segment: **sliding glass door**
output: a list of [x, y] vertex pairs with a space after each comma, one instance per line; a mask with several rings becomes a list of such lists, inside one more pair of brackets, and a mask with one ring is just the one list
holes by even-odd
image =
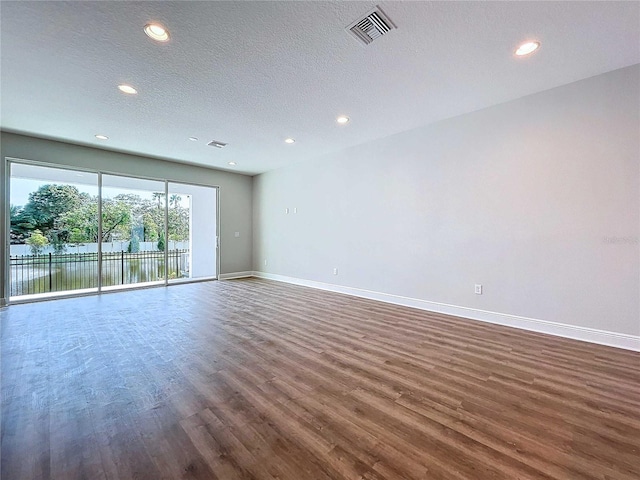
[[10, 300], [21, 300], [61, 294], [93, 292], [138, 286], [159, 285], [203, 279], [216, 279], [218, 270], [218, 189], [212, 187], [47, 166], [17, 161], [9, 161], [10, 215], [10, 254], [7, 265]]
[[105, 290], [135, 285], [165, 283], [165, 217], [166, 201], [165, 182], [121, 176], [102, 174], [102, 236], [101, 240], [102, 262], [102, 286]]
[[98, 230], [98, 174], [72, 170], [16, 163], [10, 163], [10, 180], [9, 278], [9, 298], [20, 297], [26, 299], [76, 291], [89, 292], [98, 290], [98, 250], [97, 246]]
[[168, 242], [169, 254], [168, 277], [170, 283], [192, 279], [217, 278], [217, 188], [171, 182], [168, 182]]

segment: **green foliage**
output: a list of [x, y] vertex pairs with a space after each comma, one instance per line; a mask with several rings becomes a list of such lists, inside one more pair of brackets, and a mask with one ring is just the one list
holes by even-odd
[[86, 241], [86, 236], [80, 229], [76, 228], [75, 228], [70, 232], [69, 239], [69, 243], [71, 243], [77, 246]]
[[178, 206], [168, 210], [168, 239], [175, 242], [180, 241], [185, 241], [189, 239], [189, 209]]
[[75, 241], [68, 240], [72, 243], [87, 242], [105, 242], [112, 241], [113, 237], [128, 239], [131, 220], [131, 207], [124, 202], [109, 199], [103, 200], [102, 211], [102, 237], [98, 239], [98, 197], [88, 197], [84, 203], [74, 210], [65, 212], [58, 218], [56, 223], [59, 228], [69, 232], [76, 231]]
[[113, 234], [118, 233], [118, 238], [125, 238], [129, 235], [131, 230], [132, 210], [131, 206], [124, 202], [119, 200], [108, 200], [103, 200], [102, 211], [102, 242], [106, 242], [111, 241]]
[[[97, 197], [91, 197], [87, 195], [84, 202], [76, 209], [65, 212], [59, 216], [55, 223], [56, 227], [61, 230], [65, 230], [69, 233], [68, 242], [76, 244], [86, 242], [92, 242], [97, 241], [98, 231], [97, 213], [98, 213]], [[74, 235], [73, 241], [70, 236], [72, 231]]]
[[25, 243], [25, 239], [36, 226], [27, 221], [22, 214], [23, 208], [15, 205], [10, 205], [10, 240], [11, 244], [21, 243]]
[[[121, 194], [111, 199], [104, 199], [102, 205], [102, 235], [99, 239], [98, 224], [98, 197], [79, 192], [74, 186], [53, 184], [40, 186], [37, 191], [30, 194], [28, 204], [23, 207], [11, 206], [11, 243], [26, 243], [26, 239], [37, 229], [46, 237], [58, 252], [64, 251], [65, 244], [75, 244], [94, 242], [132, 241], [135, 236], [138, 246], [140, 241], [167, 243], [164, 237], [165, 219], [165, 193], [154, 192], [151, 199], [145, 200], [135, 194]], [[189, 210], [179, 205], [183, 197], [173, 193], [169, 199], [168, 220], [168, 240], [173, 242], [189, 240]]]
[[51, 229], [47, 236], [54, 249], [54, 253], [59, 254], [63, 254], [66, 250], [66, 244], [68, 241], [68, 231], [64, 230], [57, 230]]
[[42, 252], [45, 246], [49, 244], [49, 240], [44, 236], [40, 230], [37, 229], [32, 232], [30, 236], [26, 241], [26, 242], [30, 247], [32, 255], [40, 255]]
[[86, 237], [84, 233], [79, 229], [75, 228], [70, 232], [69, 237], [69, 243], [73, 244], [77, 247], [77, 251], [79, 254], [79, 246], [84, 242]]
[[164, 251], [166, 246], [165, 243], [164, 233], [162, 231], [159, 236], [159, 239], [157, 245], [157, 249], [160, 251]]
[[156, 221], [150, 213], [147, 212], [143, 214], [143, 217], [144, 241], [152, 242], [158, 240], [159, 237], [158, 228]]
[[83, 203], [83, 196], [76, 187], [68, 185], [47, 184], [41, 186], [34, 192], [30, 193], [28, 202], [23, 208], [12, 206], [10, 212], [11, 239], [12, 243], [26, 243], [26, 239], [37, 229], [44, 235], [50, 239], [57, 251], [61, 250], [66, 239], [64, 230], [60, 231], [55, 226], [56, 220], [65, 212], [76, 208]]
[[68, 185], [47, 184], [39, 187], [37, 191], [29, 194], [29, 200], [21, 212], [21, 216], [30, 223], [36, 225], [41, 232], [45, 234], [54, 227], [55, 219], [65, 212], [75, 209], [81, 204], [81, 197], [80, 193], [76, 187]]

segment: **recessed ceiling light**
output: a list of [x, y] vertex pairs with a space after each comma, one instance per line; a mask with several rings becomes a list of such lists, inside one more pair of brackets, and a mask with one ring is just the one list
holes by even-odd
[[196, 137], [189, 137], [189, 140], [192, 141], [198, 141], [198, 138]]
[[118, 89], [124, 93], [133, 95], [138, 93], [136, 89], [129, 85], [123, 84], [119, 85], [118, 84]]
[[295, 143], [295, 140], [292, 138], [288, 138], [284, 140], [286, 144], [291, 144]]
[[144, 30], [145, 34], [154, 40], [161, 42], [167, 42], [169, 39], [169, 33], [166, 28], [159, 24], [155, 23], [145, 25]]
[[345, 116], [340, 116], [336, 118], [337, 123], [340, 124], [345, 124], [349, 122], [350, 121], [349, 117]]
[[540, 46], [540, 42], [525, 42], [518, 47], [514, 53], [518, 56], [523, 56], [528, 55], [532, 53], [537, 50]]
[[236, 164], [236, 162], [232, 161], [228, 162], [228, 165], [233, 166], [237, 165]]
[[95, 137], [96, 138], [100, 140], [108, 140], [109, 137], [101, 134], [96, 134]]

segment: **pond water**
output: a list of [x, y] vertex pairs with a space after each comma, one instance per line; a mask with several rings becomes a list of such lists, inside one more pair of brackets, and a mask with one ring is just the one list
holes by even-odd
[[[18, 260], [11, 259], [10, 278], [10, 293], [12, 297], [16, 296], [87, 289], [98, 287], [98, 258], [93, 254], [92, 258], [85, 258], [66, 256], [64, 261], [54, 259], [51, 263], [44, 257], [45, 261], [30, 262], [26, 256]], [[128, 254], [121, 255], [103, 257], [102, 274], [102, 286], [105, 287], [159, 281], [163, 281], [165, 277], [165, 260], [163, 254], [139, 258], [129, 258]], [[177, 255], [169, 255], [169, 278], [189, 277], [185, 268], [184, 252], [182, 252]]]

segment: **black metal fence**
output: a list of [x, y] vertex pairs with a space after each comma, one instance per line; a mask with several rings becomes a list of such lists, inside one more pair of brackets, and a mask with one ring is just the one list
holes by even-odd
[[[14, 296], [94, 288], [98, 288], [98, 253], [76, 253], [50, 254], [42, 255], [10, 256], [10, 295]], [[160, 251], [144, 251], [133, 253], [123, 252], [102, 252], [102, 286], [124, 285], [165, 280], [165, 272], [169, 279], [189, 277], [189, 250], [176, 249], [168, 252], [168, 262], [165, 266], [165, 253]]]

